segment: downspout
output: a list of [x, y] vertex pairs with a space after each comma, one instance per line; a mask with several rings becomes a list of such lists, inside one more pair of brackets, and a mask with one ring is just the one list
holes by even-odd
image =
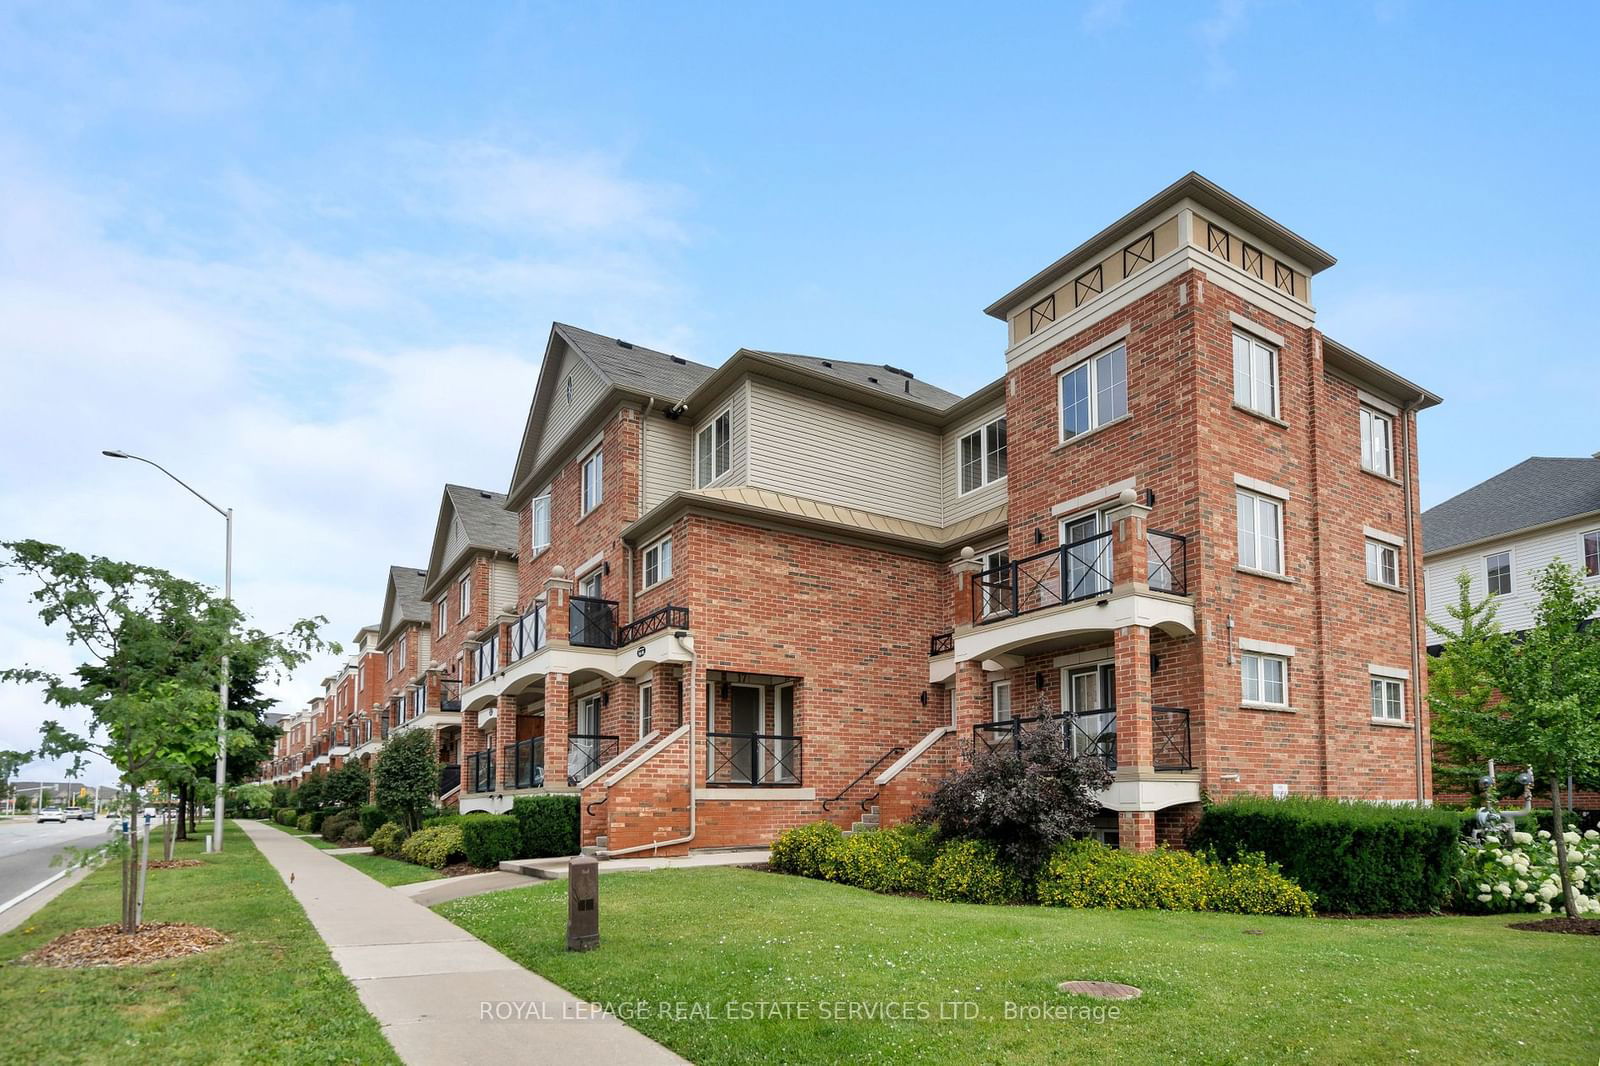
[[687, 697], [687, 707], [683, 708], [688, 726], [688, 761], [689, 823], [687, 836], [615, 850], [607, 850], [606, 857], [611, 858], [648, 850], [654, 855], [660, 848], [690, 843], [695, 839], [697, 831], [697, 805], [695, 739], [695, 693], [698, 686], [696, 676], [697, 658], [692, 635], [680, 632], [677, 638], [679, 645], [690, 653], [687, 682], [685, 686]]
[[1424, 785], [1423, 717], [1425, 701], [1422, 689], [1421, 650], [1419, 645], [1417, 600], [1421, 578], [1416, 566], [1416, 560], [1421, 548], [1415, 538], [1415, 509], [1413, 501], [1413, 465], [1416, 460], [1415, 434], [1416, 407], [1414, 402], [1403, 407], [1407, 445], [1404, 473], [1404, 489], [1406, 500], [1406, 541], [1408, 554], [1409, 586], [1407, 599], [1410, 630], [1412, 687], [1414, 692], [1414, 739], [1417, 806], [1425, 806], [1429, 802]]

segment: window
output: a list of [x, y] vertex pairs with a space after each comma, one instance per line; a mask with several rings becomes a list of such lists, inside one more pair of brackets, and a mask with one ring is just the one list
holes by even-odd
[[1239, 406], [1274, 418], [1278, 417], [1278, 351], [1273, 347], [1244, 333], [1235, 332], [1233, 336], [1234, 358], [1234, 402]]
[[1244, 653], [1241, 658], [1242, 666], [1242, 693], [1244, 702], [1287, 707], [1287, 684], [1288, 660], [1282, 657], [1255, 653]]
[[1486, 565], [1487, 590], [1490, 595], [1507, 595], [1512, 591], [1511, 568], [1511, 559], [1509, 550], [1487, 556]]
[[402, 635], [397, 646], [398, 656], [398, 665], [401, 670], [405, 669], [407, 662], [407, 635]]
[[653, 688], [650, 683], [641, 684], [638, 690], [639, 722], [639, 736], [641, 740], [653, 730]]
[[1589, 577], [1600, 576], [1600, 530], [1584, 534], [1582, 539], [1583, 549], [1583, 563], [1584, 573]]
[[1392, 422], [1391, 417], [1364, 407], [1360, 410], [1361, 444], [1361, 463], [1363, 468], [1389, 477], [1393, 477], [1392, 440]]
[[549, 548], [551, 539], [550, 522], [550, 514], [551, 496], [547, 493], [534, 499], [531, 504], [531, 547], [535, 554]]
[[1002, 417], [962, 437], [959, 444], [960, 493], [964, 494], [1007, 477], [1007, 425], [1006, 418]]
[[564, 386], [565, 400], [568, 405], [572, 404], [573, 396], [573, 381], [570, 373], [565, 379]]
[[603, 501], [603, 451], [598, 449], [584, 461], [582, 468], [582, 513], [588, 514]]
[[993, 722], [1009, 722], [1012, 718], [1011, 693], [1011, 681], [995, 681], [992, 686]]
[[395, 652], [392, 647], [386, 654], [385, 658], [386, 670], [386, 678], [392, 678], [395, 666]]
[[1374, 677], [1371, 680], [1371, 705], [1373, 720], [1403, 722], [1403, 682], [1397, 679]]
[[724, 411], [698, 432], [696, 440], [698, 485], [704, 487], [727, 473], [731, 464], [731, 408]]
[[1128, 409], [1126, 359], [1126, 347], [1120, 344], [1114, 348], [1063, 372], [1059, 379], [1060, 425], [1060, 439], [1064, 441], [1126, 415]]
[[1269, 497], [1242, 490], [1236, 490], [1239, 567], [1275, 574], [1283, 574], [1282, 529], [1281, 525], [1282, 507], [1280, 502]]
[[672, 577], [672, 541], [670, 535], [645, 549], [643, 561], [644, 588], [648, 588]]
[[463, 621], [469, 618], [471, 610], [471, 582], [470, 575], [460, 580], [458, 588], [458, 618]]
[[1392, 587], [1398, 587], [1398, 550], [1395, 546], [1376, 541], [1368, 540], [1366, 544], [1366, 575], [1368, 581]]
[[1009, 551], [1003, 547], [980, 554], [977, 558], [984, 568], [979, 576], [982, 587], [982, 607], [984, 616], [1011, 612], [1013, 603]]
[[443, 596], [437, 602], [437, 620], [438, 632], [442, 637], [448, 630], [448, 596]]
[[602, 598], [603, 572], [603, 566], [597, 566], [578, 580], [578, 595], [597, 599]]

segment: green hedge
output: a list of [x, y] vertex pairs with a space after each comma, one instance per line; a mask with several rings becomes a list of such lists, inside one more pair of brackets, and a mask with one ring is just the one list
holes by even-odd
[[819, 821], [786, 830], [775, 839], [770, 847], [769, 864], [774, 871], [819, 879], [829, 879], [845, 840], [839, 827], [829, 821]]
[[954, 839], [943, 845], [930, 868], [927, 880], [927, 893], [930, 898], [943, 901], [985, 904], [1002, 904], [1024, 901], [1028, 894], [1028, 886], [1018, 874], [1003, 862], [995, 848], [987, 842], [971, 839]]
[[400, 848], [400, 856], [407, 861], [437, 869], [465, 858], [462, 827], [455, 825], [442, 825], [421, 830], [409, 837]]
[[369, 836], [369, 843], [377, 855], [394, 857], [399, 854], [410, 834], [403, 826], [394, 822], [387, 822]]
[[368, 804], [359, 807], [359, 820], [365, 834], [369, 837], [390, 820], [382, 810], [376, 804]]
[[1295, 797], [1280, 800], [1243, 795], [1206, 809], [1190, 843], [1197, 850], [1213, 849], [1224, 861], [1259, 852], [1312, 895], [1317, 910], [1328, 913], [1420, 913], [1438, 910], [1448, 898], [1459, 861], [1458, 842], [1461, 814], [1449, 810]]
[[490, 812], [481, 810], [463, 813], [451, 813], [437, 814], [424, 818], [421, 823], [422, 828], [431, 828], [440, 826], [457, 825], [463, 824], [465, 820], [481, 817], [490, 816]]
[[580, 850], [579, 799], [576, 794], [555, 794], [542, 796], [522, 796], [514, 799], [512, 811], [521, 828], [521, 858], [535, 858], [577, 855]]
[[466, 861], [478, 868], [497, 868], [500, 862], [522, 857], [522, 828], [517, 818], [511, 815], [488, 815], [484, 817], [466, 817], [460, 824]]
[[274, 820], [277, 824], [289, 827], [295, 827], [298, 819], [298, 812], [295, 808], [289, 807], [285, 807], [277, 810], [274, 816]]
[[334, 812], [323, 819], [322, 824], [319, 831], [324, 839], [331, 843], [339, 843], [342, 839], [346, 830], [350, 827], [359, 824], [359, 816], [356, 812], [347, 810]]
[[296, 819], [295, 827], [301, 831], [306, 832], [311, 832], [315, 818], [312, 813], [300, 814]]
[[1133, 853], [1112, 848], [1095, 841], [1077, 840], [1059, 846], [1039, 875], [1036, 890], [1039, 903], [1050, 906], [1203, 911], [1296, 916], [1309, 916], [1312, 912], [1310, 895], [1256, 855], [1247, 856], [1235, 864], [1224, 864], [1205, 856], [1163, 847], [1148, 853]]
[[858, 831], [843, 840], [825, 860], [825, 875], [828, 879], [882, 893], [922, 893], [926, 891], [934, 854], [931, 829], [898, 826], [889, 829]]

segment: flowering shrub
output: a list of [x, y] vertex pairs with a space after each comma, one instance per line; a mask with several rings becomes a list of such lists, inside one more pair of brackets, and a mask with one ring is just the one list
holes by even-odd
[[1309, 916], [1312, 912], [1312, 898], [1257, 854], [1247, 855], [1231, 866], [1201, 855], [1164, 848], [1140, 854], [1121, 851], [1093, 841], [1081, 840], [1061, 845], [1052, 856], [1038, 880], [1039, 902], [1055, 906], [1125, 909], [1156, 909]]
[[882, 893], [920, 893], [925, 891], [930, 864], [918, 854], [924, 842], [931, 840], [932, 830], [909, 827], [895, 827], [888, 829], [856, 832], [844, 840], [832, 858], [828, 879]]
[[987, 842], [970, 839], [956, 839], [947, 843], [941, 848], [928, 873], [927, 894], [933, 899], [945, 901], [990, 904], [1020, 902], [1026, 895], [1026, 884], [1009, 865], [1002, 860], [996, 848]]
[[409, 835], [406, 829], [393, 821], [383, 825], [370, 836], [369, 842], [376, 854], [390, 856], [397, 854]]
[[[1561, 882], [1552, 834], [1543, 828], [1536, 833], [1513, 831], [1508, 836], [1488, 834], [1480, 842], [1462, 841], [1461, 862], [1452, 902], [1454, 909], [1469, 913], [1539, 912], [1546, 915], [1561, 907]], [[1600, 833], [1592, 829], [1582, 834], [1569, 830], [1564, 834], [1576, 909], [1583, 915], [1600, 915], [1600, 891], [1594, 871], [1600, 863]]]
[[424, 829], [411, 836], [400, 849], [400, 857], [411, 862], [436, 869], [442, 868], [453, 860], [459, 861], [465, 858], [463, 847], [463, 831], [459, 825], [448, 825]]
[[815, 878], [828, 878], [844, 841], [841, 830], [831, 822], [820, 821], [788, 829], [778, 836], [771, 845], [769, 862], [774, 871]]

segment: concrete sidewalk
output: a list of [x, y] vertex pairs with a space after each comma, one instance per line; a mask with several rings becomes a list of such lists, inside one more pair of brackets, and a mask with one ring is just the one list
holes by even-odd
[[[685, 856], [663, 857], [627, 857], [602, 860], [599, 865], [600, 874], [718, 866], [754, 866], [769, 862], [770, 852], [766, 847], [697, 852]], [[566, 878], [571, 857], [512, 860], [500, 862], [501, 871], [549, 880]]]
[[612, 1066], [685, 1062], [662, 1046], [529, 971], [450, 922], [326, 853], [266, 825], [240, 820], [241, 827], [282, 876], [401, 1059], [412, 1066], [479, 1061], [538, 1064], [596, 1061]]

